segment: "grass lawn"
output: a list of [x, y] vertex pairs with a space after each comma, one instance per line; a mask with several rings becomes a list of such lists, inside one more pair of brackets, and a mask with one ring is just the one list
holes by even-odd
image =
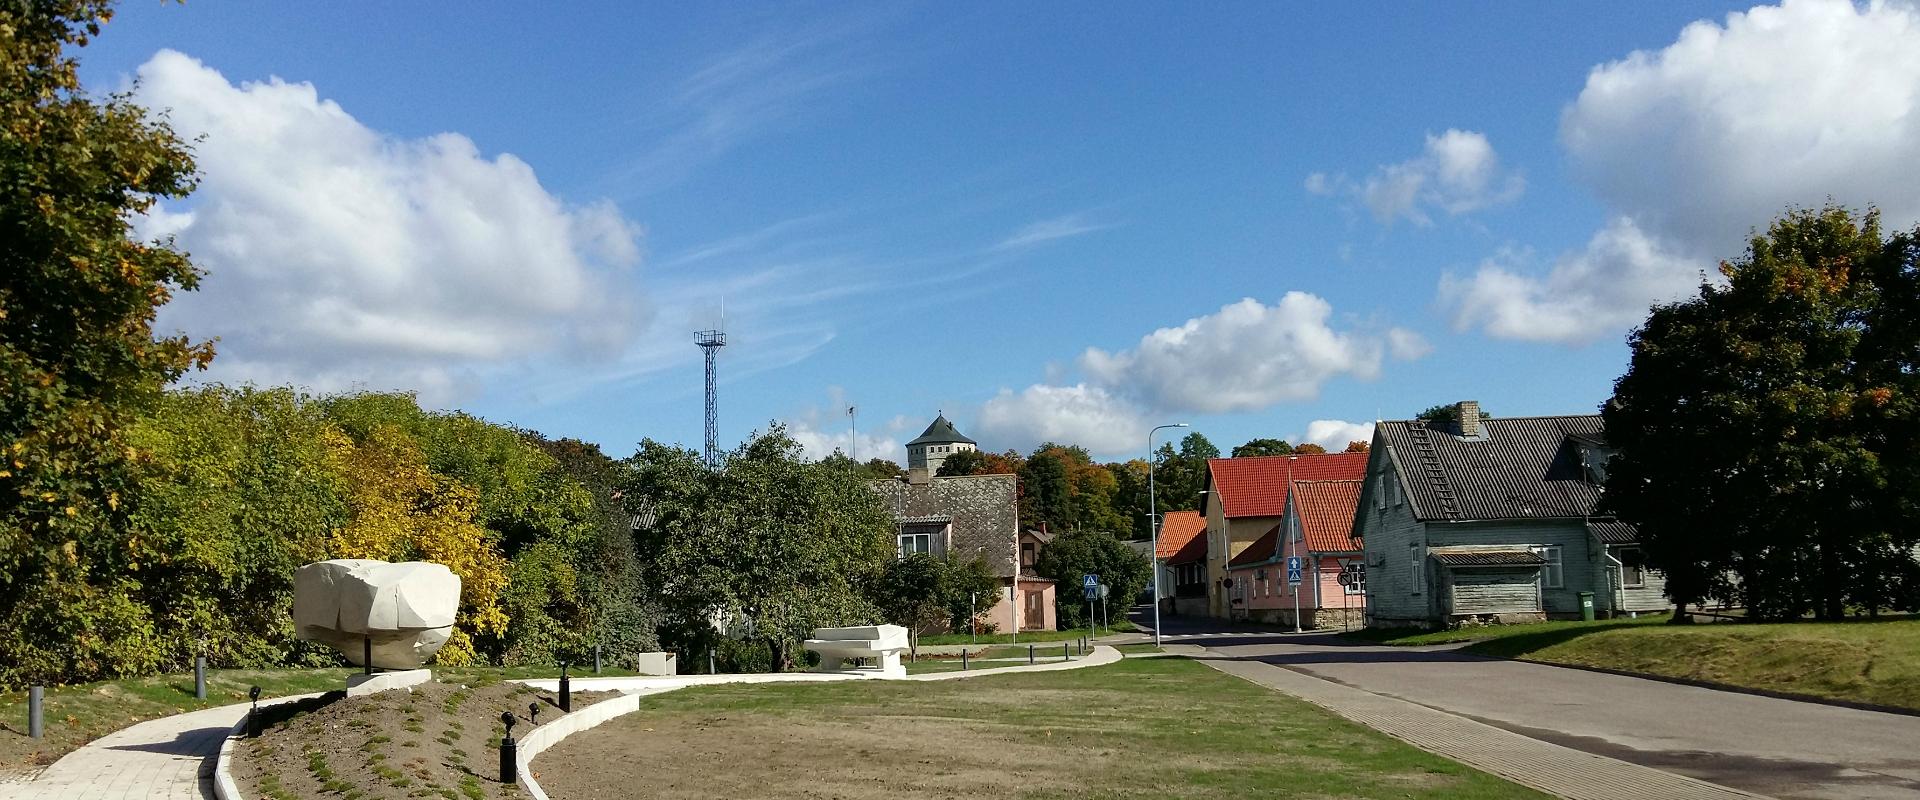
[[[1117, 633], [1131, 632], [1137, 629], [1132, 623], [1125, 620], [1116, 619], [1111, 626], [1102, 626], [1093, 632], [1083, 628], [1053, 631], [1024, 631], [1018, 634], [1018, 642], [1022, 644], [1029, 643], [1072, 641], [1088, 635], [1096, 637]], [[976, 637], [963, 632], [956, 634], [929, 634], [918, 637], [918, 644], [924, 645], [993, 644], [1010, 644], [1015, 638], [1008, 634], [981, 634]]]
[[1163, 652], [1162, 648], [1156, 645], [1142, 643], [1144, 644], [1127, 644], [1119, 645], [1115, 648], [1123, 654], [1133, 655], [1144, 654], [1151, 654]]
[[[247, 701], [249, 686], [262, 686], [263, 699], [339, 689], [354, 670], [345, 668], [208, 671], [208, 700], [198, 702], [193, 695], [192, 673], [163, 675], [60, 687], [49, 687], [45, 694], [46, 735], [38, 741], [27, 737], [27, 700], [25, 691], [0, 694], [0, 774], [46, 764], [92, 740], [135, 723], [183, 712]], [[513, 667], [435, 668], [438, 679], [456, 683], [482, 680], [558, 676], [552, 667]], [[632, 671], [608, 669], [601, 675], [632, 675]], [[576, 670], [573, 674], [591, 674]]]
[[1665, 616], [1649, 619], [1516, 625], [1410, 635], [1368, 632], [1368, 638], [1392, 644], [1431, 644], [1452, 641], [1473, 641], [1464, 651], [1483, 655], [1622, 670], [1746, 687], [1920, 710], [1920, 619], [1907, 618], [1879, 621], [1763, 623], [1706, 623], [1677, 626], [1664, 624]]
[[[1024, 665], [1029, 654], [1027, 645], [1016, 646], [997, 646], [970, 652], [967, 667], [973, 670]], [[905, 664], [910, 674], [957, 671], [962, 669], [963, 663], [960, 655], [932, 655], [922, 654], [916, 659]], [[1059, 644], [1048, 646], [1042, 645], [1033, 653], [1036, 664], [1054, 663], [1063, 661]], [[987, 659], [1020, 659], [1017, 663]]]
[[1537, 798], [1543, 795], [1422, 751], [1304, 703], [1181, 658], [1129, 659], [1103, 667], [928, 683], [869, 681], [820, 684], [743, 684], [693, 689], [644, 698], [642, 710], [572, 737], [535, 760], [532, 768], [555, 800], [611, 796], [795, 798], [1146, 798], [1297, 797], [1308, 798]]

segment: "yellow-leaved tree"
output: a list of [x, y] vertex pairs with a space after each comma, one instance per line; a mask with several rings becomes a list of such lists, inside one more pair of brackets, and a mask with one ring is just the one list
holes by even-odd
[[431, 470], [420, 444], [401, 428], [379, 424], [358, 441], [336, 428], [324, 434], [331, 468], [342, 478], [351, 519], [330, 536], [330, 557], [442, 563], [462, 579], [462, 596], [454, 633], [437, 657], [438, 663], [456, 667], [474, 659], [473, 636], [505, 632], [509, 620], [499, 601], [507, 582], [508, 561], [502, 555], [493, 533], [476, 521], [479, 504], [475, 489]]

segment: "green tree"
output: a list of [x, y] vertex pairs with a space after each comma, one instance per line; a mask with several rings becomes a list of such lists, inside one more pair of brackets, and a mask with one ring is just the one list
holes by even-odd
[[123, 433], [136, 411], [155, 402], [166, 384], [212, 357], [212, 347], [180, 336], [155, 337], [154, 313], [175, 291], [194, 289], [199, 273], [169, 242], [138, 242], [129, 223], [162, 198], [182, 198], [193, 189], [193, 166], [186, 147], [167, 126], [122, 95], [95, 97], [81, 87], [71, 49], [86, 45], [110, 16], [110, 3], [88, 0], [48, 0], [0, 6], [0, 229], [6, 233], [0, 256], [0, 492], [0, 684], [87, 679], [150, 670], [159, 665], [158, 638], [179, 634], [157, 629], [142, 596], [142, 579], [163, 557], [130, 534], [140, 454], [125, 443]]
[[869, 596], [889, 622], [907, 627], [916, 638], [920, 633], [947, 628], [958, 630], [965, 629], [976, 596], [995, 597], [1001, 583], [982, 560], [954, 561], [926, 554], [913, 554], [888, 564]]
[[1136, 541], [1151, 538], [1151, 532], [1148, 522], [1149, 507], [1148, 498], [1148, 463], [1143, 459], [1136, 459], [1125, 462], [1109, 463], [1103, 466], [1112, 476], [1115, 484], [1112, 505], [1115, 512], [1125, 520], [1125, 524], [1120, 530], [1126, 531], [1129, 538]]
[[1666, 573], [1669, 596], [1682, 605], [1713, 597], [1743, 603], [1759, 618], [1841, 617], [1849, 607], [1911, 609], [1920, 604], [1915, 500], [1920, 488], [1911, 470], [1916, 397], [1914, 375], [1917, 253], [1912, 234], [1883, 240], [1876, 212], [1857, 217], [1841, 207], [1792, 211], [1751, 242], [1745, 258], [1722, 265], [1725, 284], [1705, 283], [1695, 298], [1657, 307], [1631, 338], [1632, 361], [1603, 410], [1610, 443], [1619, 450], [1608, 464], [1603, 509], [1637, 525], [1649, 564]]
[[1303, 443], [1293, 450], [1297, 455], [1311, 455], [1326, 454], [1327, 450], [1323, 447], [1317, 444], [1311, 443]]
[[1206, 488], [1205, 483], [1209, 460], [1220, 457], [1220, 451], [1203, 435], [1195, 431], [1182, 438], [1177, 451], [1171, 443], [1163, 445], [1155, 454], [1155, 485], [1158, 511], [1197, 510], [1201, 491]]
[[1109, 607], [1122, 615], [1151, 579], [1151, 564], [1147, 558], [1125, 543], [1109, 535], [1093, 531], [1073, 531], [1057, 537], [1042, 549], [1034, 570], [1042, 576], [1054, 579], [1062, 590], [1056, 594], [1057, 623], [1064, 628], [1084, 627], [1088, 621], [1084, 596], [1077, 590], [1086, 574], [1098, 575], [1102, 583], [1109, 586]]
[[1064, 531], [1074, 529], [1077, 518], [1073, 508], [1072, 487], [1067, 464], [1062, 454], [1042, 449], [1027, 459], [1021, 476], [1022, 498], [1021, 519], [1028, 524], [1046, 523], [1051, 530]]
[[899, 476], [906, 471], [897, 463], [888, 459], [880, 458], [872, 458], [864, 465], [870, 479], [891, 479]]
[[988, 465], [988, 454], [975, 450], [961, 450], [946, 457], [934, 475], [942, 477], [983, 474]]
[[720, 470], [706, 470], [695, 452], [647, 441], [633, 460], [626, 500], [630, 510], [651, 520], [636, 532], [636, 542], [662, 602], [662, 638], [691, 657], [715, 641], [711, 619], [725, 618], [729, 629], [766, 647], [776, 670], [792, 665], [799, 641], [816, 627], [874, 621], [880, 615], [860, 589], [871, 586], [893, 557], [894, 520], [862, 474], [804, 461], [798, 445], [777, 425], [727, 455]]
[[1282, 439], [1266, 438], [1256, 438], [1236, 447], [1231, 452], [1231, 457], [1235, 458], [1290, 455], [1294, 452], [1294, 447], [1288, 442]]
[[[1450, 425], [1458, 422], [1458, 404], [1442, 404], [1428, 407], [1417, 414], [1414, 419], [1422, 420], [1437, 426]], [[1480, 419], [1488, 419], [1493, 416], [1484, 407], [1479, 410]]]

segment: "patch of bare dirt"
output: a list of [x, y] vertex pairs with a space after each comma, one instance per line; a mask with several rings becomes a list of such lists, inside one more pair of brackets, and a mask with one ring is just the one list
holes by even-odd
[[[569, 738], [534, 761], [535, 776], [555, 800], [613, 797], [711, 800], [715, 798], [793, 798], [851, 800], [887, 798], [977, 798], [1066, 795], [1084, 789], [1088, 781], [1129, 767], [1126, 760], [1083, 732], [1042, 730], [1011, 722], [902, 714], [837, 719], [748, 713], [655, 715], [644, 711]], [[1052, 746], [1033, 746], [1036, 735]]]
[[[505, 730], [500, 715], [511, 710], [516, 720], [513, 732], [516, 738], [561, 716], [555, 693], [538, 691], [520, 684], [498, 682], [465, 686], [434, 682], [349, 700], [337, 694], [303, 703], [272, 707], [264, 735], [235, 747], [234, 779], [249, 796], [277, 800], [413, 800], [424, 797], [451, 800], [502, 800], [526, 797], [517, 786], [499, 782], [499, 744]], [[574, 692], [571, 701], [576, 710], [614, 694]]]

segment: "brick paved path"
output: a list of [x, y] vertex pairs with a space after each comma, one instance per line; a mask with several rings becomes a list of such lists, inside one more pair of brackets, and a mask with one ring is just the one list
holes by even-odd
[[[244, 718], [248, 705], [243, 703], [180, 714], [140, 723], [100, 738], [63, 757], [25, 783], [0, 784], [0, 800], [135, 800], [142, 797], [157, 800], [200, 800], [213, 798], [211, 778], [218, 750], [234, 725]], [[274, 700], [280, 702], [301, 698], [293, 697]]]

